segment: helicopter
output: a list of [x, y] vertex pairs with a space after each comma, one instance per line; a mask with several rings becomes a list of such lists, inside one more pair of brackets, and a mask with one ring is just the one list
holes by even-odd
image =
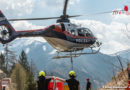
[[[3, 44], [9, 43], [17, 38], [28, 37], [39, 37], [39, 36], [44, 38], [52, 47], [56, 49], [58, 54], [54, 57], [54, 59], [62, 58], [77, 57], [81, 55], [88, 54], [95, 54], [99, 52], [101, 44], [93, 34], [91, 30], [89, 28], [83, 27], [82, 27], [79, 25], [74, 24], [70, 22], [69, 18], [83, 16], [81, 15], [73, 15], [71, 16], [67, 15], [67, 7], [69, 0], [65, 0], [63, 11], [63, 15], [59, 16], [61, 17], [56, 17], [38, 18], [33, 18], [15, 19], [7, 19], [2, 12], [1, 10], [0, 13], [0, 42]], [[56, 23], [52, 25], [50, 25], [46, 27], [41, 29], [31, 30], [16, 31], [9, 22], [10, 21], [15, 21], [32, 20], [49, 20], [51, 19], [57, 19]], [[90, 52], [81, 52], [86, 48], [90, 48]], [[68, 53], [70, 53], [63, 56], [62, 56], [58, 53], [64, 52]], [[93, 50], [93, 48], [98, 48], [98, 50]]]

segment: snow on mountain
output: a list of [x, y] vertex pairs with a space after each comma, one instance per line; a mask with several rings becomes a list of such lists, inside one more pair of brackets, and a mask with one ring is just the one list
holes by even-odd
[[25, 53], [27, 53], [28, 54], [30, 50], [30, 48], [26, 48]]
[[[10, 43], [11, 46], [8, 47], [17, 53], [18, 56], [22, 50], [25, 50], [26, 54], [27, 53], [29, 60], [33, 60], [33, 61], [36, 65], [39, 71], [40, 70], [44, 70], [48, 73], [53, 73], [53, 75], [61, 77], [67, 79], [68, 77], [68, 73], [71, 69], [71, 65], [70, 60], [69, 58], [65, 59], [52, 59], [52, 57], [56, 55], [56, 50], [49, 45], [49, 44], [45, 42], [41, 42], [33, 39], [31, 38], [24, 38], [20, 39], [17, 39]], [[86, 84], [86, 78], [89, 77], [92, 83], [94, 88], [100, 87], [106, 83], [112, 78], [113, 74], [112, 71], [114, 67], [115, 69], [115, 73], [121, 69], [116, 67], [120, 67], [120, 66], [117, 60], [117, 57], [104, 54], [99, 52], [98, 54], [90, 55], [83, 55], [77, 58], [73, 58], [74, 64], [74, 69], [76, 73], [77, 77], [77, 78], [80, 82], [82, 87], [84, 88]], [[1, 44], [0, 48], [1, 52], [3, 49], [1, 48], [3, 48]]]

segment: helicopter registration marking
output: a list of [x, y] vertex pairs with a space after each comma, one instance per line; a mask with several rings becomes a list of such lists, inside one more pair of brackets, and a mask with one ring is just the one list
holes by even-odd
[[76, 39], [76, 42], [88, 42], [88, 39]]

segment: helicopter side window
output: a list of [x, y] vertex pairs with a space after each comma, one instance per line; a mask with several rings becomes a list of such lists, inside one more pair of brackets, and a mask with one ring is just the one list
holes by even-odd
[[80, 29], [78, 29], [78, 35], [81, 36], [85, 36], [84, 33], [84, 31]]
[[86, 37], [90, 37], [91, 35], [88, 31], [86, 34]]
[[63, 23], [61, 23], [62, 31], [65, 31], [65, 27]]
[[91, 31], [87, 28], [85, 28], [85, 36], [87, 37], [91, 37]]
[[75, 36], [75, 30], [71, 30], [71, 34]]

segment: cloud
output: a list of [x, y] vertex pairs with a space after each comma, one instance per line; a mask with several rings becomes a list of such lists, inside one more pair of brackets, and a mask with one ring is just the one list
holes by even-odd
[[[36, 10], [37, 8], [40, 9], [42, 8], [38, 8], [42, 6], [44, 9], [48, 9], [53, 11], [62, 10], [64, 5], [62, 4], [64, 4], [64, 0], [7, 0], [9, 1], [5, 0], [0, 0], [0, 10], [2, 10], [6, 15], [6, 16], [10, 17], [11, 15], [11, 18], [16, 18], [16, 16], [20, 16], [29, 15], [27, 14], [31, 15], [33, 10]], [[69, 4], [74, 5], [75, 3], [79, 3], [81, 1], [79, 0], [69, 0]]]
[[55, 50], [53, 50], [48, 54], [52, 55], [55, 54], [57, 50], [53, 49]]
[[16, 31], [22, 30], [26, 30], [39, 29], [46, 27], [44, 26], [39, 26], [35, 25], [30, 22], [26, 21], [21, 21], [19, 22], [13, 22], [12, 24]]
[[100, 41], [103, 43], [101, 48], [101, 52], [108, 54], [116, 53], [117, 52], [122, 50], [129, 49], [130, 47], [130, 40], [123, 31], [124, 30], [126, 30], [125, 24], [120, 22], [114, 21], [113, 21], [109, 24], [105, 24], [99, 21], [91, 20], [73, 20], [71, 21], [77, 24], [80, 24], [84, 27], [86, 27], [90, 29], [98, 39]]
[[42, 47], [43, 51], [46, 51], [46, 46], [44, 46]]
[[69, 0], [69, 4], [73, 5], [80, 2], [80, 0]]
[[30, 48], [26, 48], [26, 52], [25, 50], [26, 54], [28, 54], [30, 50]]
[[[50, 8], [54, 10], [62, 10], [64, 6], [64, 1], [66, 0], [43, 0], [41, 3], [41, 4], [43, 7], [44, 8], [48, 8], [49, 5], [49, 9]], [[72, 5], [76, 4], [74, 3], [79, 3], [81, 1], [79, 0], [69, 0], [68, 4]], [[68, 5], [68, 6], [69, 6], [70, 5]]]
[[49, 5], [49, 9], [50, 8], [54, 9], [52, 8], [58, 9], [62, 9], [63, 7], [63, 0], [50, 0], [52, 1], [48, 0], [44, 0], [43, 2], [42, 0], [41, 6], [42, 4], [43, 8], [47, 8], [46, 7], [48, 8]]
[[[24, 31], [29, 30], [33, 30], [38, 29], [45, 28], [45, 26], [39, 26], [35, 25], [30, 22], [26, 21], [23, 21], [19, 22], [13, 22], [12, 25], [16, 31], [22, 31], [20, 30]], [[36, 38], [32, 37], [30, 39], [34, 39], [32, 41], [31, 43], [31, 40], [29, 41], [30, 43], [28, 44], [32, 43], [35, 39], [36, 40], [44, 43], [47, 41], [42, 37], [34, 37]]]
[[14, 16], [12, 15], [19, 16], [27, 14], [31, 14], [31, 13], [33, 9], [34, 4], [36, 0], [7, 0], [9, 1], [5, 0], [0, 0], [0, 9], [3, 11], [8, 11], [8, 14], [12, 14], [10, 15]]
[[118, 15], [112, 15], [112, 20], [117, 22], [124, 23], [130, 23], [130, 15], [122, 14]]

